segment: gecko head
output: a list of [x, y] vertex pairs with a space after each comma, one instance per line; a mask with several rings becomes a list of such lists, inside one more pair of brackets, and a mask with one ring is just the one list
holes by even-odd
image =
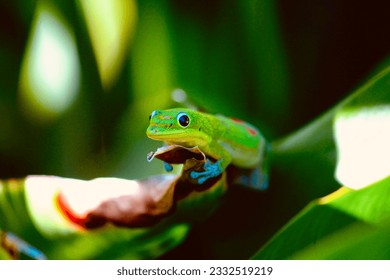
[[191, 145], [195, 146], [207, 140], [209, 134], [207, 132], [209, 126], [206, 119], [201, 115], [203, 114], [194, 110], [183, 108], [173, 108], [175, 109], [163, 110], [154, 110], [149, 117], [149, 126], [147, 129], [146, 133], [148, 137], [155, 140], [159, 140], [167, 142], [171, 144]]

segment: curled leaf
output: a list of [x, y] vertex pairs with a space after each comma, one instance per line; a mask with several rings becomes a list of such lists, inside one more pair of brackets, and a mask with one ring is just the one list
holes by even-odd
[[175, 144], [175, 145], [164, 146], [159, 148], [154, 152], [150, 152], [147, 156], [148, 161], [152, 161], [155, 157], [170, 164], [183, 164], [187, 160], [193, 158], [200, 161], [206, 161], [206, 156], [197, 146], [190, 148]]
[[137, 193], [115, 197], [105, 200], [96, 208], [91, 211], [87, 216], [84, 222], [84, 226], [91, 228], [99, 226], [108, 221], [116, 225], [121, 226], [131, 227], [150, 226], [155, 224], [168, 214], [173, 211], [175, 202], [174, 201], [174, 194], [176, 177], [170, 176], [167, 178], [162, 178], [162, 176], [157, 176], [141, 181]]
[[[78, 232], [99, 227], [109, 223], [119, 226], [132, 228], [152, 226], [175, 213], [177, 204], [180, 200], [193, 202], [191, 197], [196, 196], [202, 209], [202, 196], [209, 192], [216, 201], [226, 189], [225, 176], [221, 176], [208, 180], [205, 184], [199, 185], [188, 175], [193, 171], [201, 171], [206, 157], [198, 148], [187, 148], [180, 146], [171, 146], [156, 151], [150, 158], [156, 157], [172, 163], [183, 163], [183, 168], [180, 175], [165, 174], [151, 177], [141, 180], [128, 180], [116, 178], [99, 178], [89, 181], [56, 177], [42, 176], [31, 176], [26, 179], [26, 198], [30, 212], [36, 224], [43, 232], [51, 234], [66, 234], [70, 232]], [[212, 209], [208, 204], [206, 210]], [[212, 189], [223, 190], [216, 192]]]
[[151, 160], [155, 157], [172, 164], [177, 164], [184, 163], [181, 175], [177, 176], [162, 175], [148, 178], [139, 182], [140, 186], [135, 194], [121, 196], [103, 201], [100, 205], [89, 213], [84, 222], [84, 226], [89, 227], [96, 227], [108, 221], [116, 225], [130, 227], [152, 226], [168, 215], [174, 212], [177, 201], [186, 197], [193, 192], [203, 191], [214, 185], [219, 180], [217, 178], [201, 186], [193, 179], [189, 175], [191, 171], [201, 171], [206, 157], [198, 147], [188, 148], [178, 145], [170, 145], [159, 149], [147, 157]]

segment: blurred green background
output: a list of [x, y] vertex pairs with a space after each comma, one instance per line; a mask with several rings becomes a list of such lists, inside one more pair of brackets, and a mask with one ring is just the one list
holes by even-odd
[[[164, 1], [158, 0], [136, 1], [49, 1], [0, 1], [0, 178], [24, 177], [30, 174], [45, 174], [84, 179], [108, 176], [137, 179], [164, 172], [160, 162], [147, 163], [146, 154], [160, 145], [145, 137], [149, 114], [155, 109], [176, 106], [171, 97], [172, 90], [182, 88], [196, 104], [210, 111], [244, 119], [259, 127], [271, 142], [296, 130], [320, 115], [350, 93], [387, 57], [390, 49], [387, 14], [389, 5], [383, 2], [356, 2], [352, 5], [347, 1], [273, 1], [269, 0], [237, 1]], [[236, 190], [228, 196], [226, 205], [210, 220], [194, 228], [187, 242], [162, 258], [246, 258], [255, 252], [279, 228], [311, 199], [324, 195], [337, 188], [338, 184], [331, 178], [328, 188], [310, 192], [306, 197], [296, 193], [299, 188], [280, 187], [286, 179], [276, 170], [272, 175], [271, 191], [266, 195], [254, 195], [250, 192]], [[330, 158], [333, 163], [326, 171], [327, 175], [333, 172], [335, 157]], [[248, 244], [241, 245], [242, 239], [238, 236], [245, 236]], [[233, 253], [232, 248], [241, 248]]]

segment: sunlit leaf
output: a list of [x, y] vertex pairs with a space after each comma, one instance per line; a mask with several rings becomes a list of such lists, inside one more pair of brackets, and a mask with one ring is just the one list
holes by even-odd
[[[50, 176], [29, 176], [25, 181], [26, 202], [31, 216], [37, 228], [48, 236], [67, 235], [73, 232], [82, 232], [86, 229], [101, 227], [108, 223], [131, 228], [150, 226], [156, 224], [166, 217], [173, 214], [177, 203], [195, 192], [207, 193], [211, 189], [215, 188], [224, 190], [225, 176], [211, 179], [201, 186], [188, 174], [194, 170], [202, 170], [205, 160], [205, 156], [198, 148], [190, 149], [180, 146], [174, 145], [168, 149], [159, 149], [150, 159], [154, 156], [170, 163], [184, 163], [183, 169], [180, 175], [172, 175], [168, 174], [152, 177], [142, 180], [128, 180], [116, 178], [100, 178], [88, 181]], [[215, 201], [218, 200], [219, 195], [215, 195]]]
[[122, 0], [114, 1], [105, 0], [93, 1], [80, 0], [79, 3], [86, 22], [91, 39], [93, 48], [96, 56], [97, 64], [100, 75], [104, 88], [109, 89], [117, 79], [118, 75], [122, 69], [126, 60], [128, 53], [129, 43], [133, 36], [136, 23], [137, 14], [135, 1]]
[[[337, 252], [340, 244], [344, 244], [347, 239], [349, 243], [346, 247], [357, 245], [362, 239], [353, 235], [366, 234], [375, 234], [374, 231], [388, 230], [387, 226], [390, 219], [390, 196], [387, 195], [390, 191], [390, 177], [367, 188], [357, 191], [353, 191], [346, 189], [340, 189], [335, 193], [311, 203], [293, 219], [263, 248], [253, 257], [257, 259], [285, 259], [298, 257], [313, 258], [324, 257], [329, 253], [328, 257], [332, 256], [329, 252]], [[377, 252], [373, 251], [380, 248], [369, 246], [365, 248], [370, 253], [366, 255], [362, 253], [355, 258], [366, 258], [369, 256], [382, 256], [381, 250]], [[355, 228], [355, 230], [347, 230], [350, 228]], [[349, 235], [352, 235], [352, 239], [350, 239]], [[381, 243], [381, 240], [375, 241]]]
[[31, 27], [30, 35], [23, 61], [20, 77], [20, 105], [26, 113], [28, 117], [36, 121], [46, 122], [54, 119], [68, 108], [75, 99], [79, 90], [81, 75], [79, 57], [73, 32], [59, 11], [47, 2], [42, 0], [38, 2], [32, 26]]
[[[368, 237], [355, 238], [356, 243], [371, 240], [371, 235], [376, 236], [376, 227], [386, 226], [388, 218], [388, 180], [369, 185], [388, 176], [388, 123], [387, 119], [389, 98], [387, 91], [390, 76], [388, 68], [373, 77], [351, 95], [332, 109], [305, 127], [289, 136], [274, 143], [272, 158], [272, 167], [286, 176], [282, 182], [279, 178], [278, 194], [290, 199], [293, 194], [297, 195], [294, 201], [298, 207], [317, 197], [332, 193], [324, 198], [312, 202], [285, 226], [256, 254], [255, 258], [273, 258], [280, 259], [300, 257], [335, 256], [337, 249], [324, 246], [317, 247], [317, 243], [328, 240], [333, 240], [334, 244], [342, 243], [342, 239], [350, 227], [356, 229], [356, 235], [361, 230]], [[336, 165], [338, 170], [336, 174], [339, 182], [347, 186], [332, 194], [339, 185], [335, 180]], [[350, 189], [355, 186], [370, 188], [355, 192]], [[294, 184], [294, 192], [290, 192], [284, 185], [288, 186]], [[356, 244], [348, 244], [344, 256], [348, 255], [348, 248], [352, 248]], [[371, 252], [367, 256], [381, 256], [380, 253]], [[373, 231], [365, 229], [374, 226]], [[379, 240], [376, 244], [386, 244]], [[375, 179], [371, 174], [378, 174]], [[339, 231], [341, 240], [337, 238]], [[321, 252], [323, 249], [330, 253]], [[306, 254], [304, 250], [312, 252]]]
[[335, 140], [337, 145], [338, 159], [336, 174], [337, 179], [343, 184], [351, 188], [358, 189], [366, 186], [390, 175], [390, 95], [388, 91], [388, 86], [390, 82], [390, 69], [387, 68], [372, 78], [366, 85], [359, 89], [337, 113], [334, 126], [335, 132]]
[[[302, 128], [288, 136], [273, 143], [273, 166], [290, 177], [302, 194], [307, 195], [312, 199], [329, 193], [337, 188], [338, 184], [335, 179], [341, 184], [351, 188], [361, 188], [390, 175], [390, 151], [387, 144], [390, 140], [389, 135], [389, 108], [390, 96], [387, 91], [390, 78], [390, 70], [387, 68], [372, 78], [348, 97], [326, 113]], [[315, 170], [321, 170], [320, 174]]]
[[[206, 156], [198, 149], [189, 149], [179, 146], [173, 146], [172, 148], [158, 151], [153, 156], [175, 163], [184, 163], [181, 176], [167, 174], [151, 177], [141, 180], [128, 180], [116, 178], [99, 178], [89, 181], [51, 176], [30, 176], [23, 180], [13, 181], [14, 189], [19, 193], [23, 193], [27, 206], [27, 211], [19, 197], [4, 199], [0, 206], [8, 205], [23, 215], [23, 211], [28, 212], [35, 226], [47, 241], [36, 239], [34, 244], [50, 258], [90, 259], [111, 258], [156, 258], [176, 246], [184, 240], [192, 222], [206, 219], [218, 206], [226, 190], [226, 175], [211, 179], [201, 186], [191, 180], [189, 173], [193, 170], [202, 170]], [[132, 251], [117, 250], [124, 244], [131, 244]], [[5, 215], [13, 210], [0, 208], [0, 214]], [[84, 248], [76, 253], [70, 249], [74, 246]], [[0, 198], [7, 196], [11, 189], [5, 189]], [[1, 226], [10, 226], [2, 221]]]

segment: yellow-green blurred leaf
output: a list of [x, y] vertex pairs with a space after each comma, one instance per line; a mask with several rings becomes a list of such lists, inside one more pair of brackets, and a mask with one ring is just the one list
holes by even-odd
[[95, 54], [98, 68], [104, 89], [110, 89], [117, 79], [119, 74], [127, 60], [128, 50], [135, 31], [137, 16], [137, 8], [134, 0], [117, 0], [117, 1], [103, 0], [93, 1], [83, 0], [78, 1], [78, 2], [85, 19]]

